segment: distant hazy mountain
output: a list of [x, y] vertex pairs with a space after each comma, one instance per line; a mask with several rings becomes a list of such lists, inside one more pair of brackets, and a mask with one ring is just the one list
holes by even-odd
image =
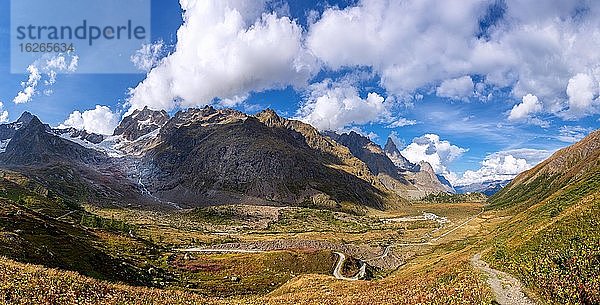
[[462, 193], [460, 194], [469, 193], [473, 193], [475, 192], [482, 193], [488, 196], [492, 196], [503, 188], [511, 182], [511, 180], [496, 180], [494, 181], [486, 181], [467, 185], [457, 186], [454, 187], [457, 193]]

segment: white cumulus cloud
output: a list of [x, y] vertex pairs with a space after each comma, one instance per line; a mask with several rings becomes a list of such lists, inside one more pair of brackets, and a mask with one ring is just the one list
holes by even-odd
[[[442, 83], [438, 90], [438, 95], [455, 98], [473, 90], [465, 78], [462, 86], [450, 85], [450, 81], [473, 75], [482, 76], [484, 85], [478, 87], [477, 96], [488, 97], [491, 89], [506, 88], [518, 99], [529, 94], [539, 97], [538, 111], [562, 117], [581, 117], [595, 113], [592, 98], [589, 78], [597, 86], [600, 75], [600, 17], [600, 1], [555, 1], [507, 0], [499, 3], [504, 7], [499, 13], [497, 0], [453, 0], [449, 1], [419, 0], [396, 1], [386, 0], [360, 0], [356, 5], [341, 9], [336, 7], [328, 8], [309, 29], [307, 44], [311, 51], [333, 70], [348, 67], [370, 67], [381, 77], [381, 85], [391, 94], [401, 96]], [[489, 16], [491, 7], [496, 7], [496, 17], [489, 17], [487, 27], [479, 22]], [[570, 93], [565, 91], [568, 85], [580, 89]], [[572, 76], [580, 74], [588, 75], [589, 79]]]
[[588, 75], [583, 73], [579, 73], [569, 80], [566, 92], [569, 99], [568, 101], [569, 107], [567, 111], [567, 115], [576, 118], [581, 117], [596, 111], [595, 107], [599, 105], [597, 100], [598, 96], [598, 82], [594, 81], [594, 79]]
[[361, 0], [345, 8], [330, 6], [321, 13], [311, 12], [306, 30], [290, 17], [286, 3], [265, 1], [231, 0], [180, 0], [185, 19], [177, 34], [177, 43], [173, 53], [157, 62], [156, 50], [147, 45], [134, 60], [144, 69], [151, 68], [145, 80], [130, 90], [129, 104], [133, 109], [148, 106], [155, 109], [170, 109], [216, 104], [228, 107], [241, 106], [251, 93], [291, 86], [304, 92], [311, 80], [319, 71], [343, 72], [367, 70], [385, 91], [387, 98], [410, 104], [425, 92], [456, 100], [465, 100], [472, 97], [482, 101], [492, 101], [495, 92], [510, 92], [511, 98], [536, 97], [538, 101], [524, 100], [511, 111], [510, 120], [548, 127], [549, 123], [531, 115], [549, 114], [570, 120], [598, 113], [598, 82], [600, 78], [600, 18], [600, 2], [512, 0], [404, 0]]
[[7, 123], [9, 119], [9, 115], [8, 111], [4, 110], [3, 111], [4, 105], [4, 104], [1, 100], [0, 103], [0, 123]]
[[412, 120], [405, 118], [400, 117], [395, 119], [388, 125], [387, 124], [387, 128], [397, 128], [407, 126], [412, 126], [417, 124], [417, 122], [416, 120]]
[[314, 84], [310, 86], [310, 95], [307, 100], [298, 111], [296, 119], [306, 122], [321, 130], [335, 130], [340, 131], [347, 127], [385, 120], [388, 113], [389, 102], [383, 97], [376, 93], [369, 93], [364, 99], [360, 96], [357, 88], [345, 82], [335, 83], [328, 78], [322, 82]]
[[0, 113], [0, 123], [7, 123], [9, 120], [9, 115], [8, 111], [5, 110]]
[[543, 107], [536, 96], [531, 94], [528, 94], [522, 98], [522, 103], [514, 106], [510, 112], [508, 119], [514, 121], [520, 120], [528, 118], [530, 114], [537, 113], [541, 111]]
[[21, 85], [24, 89], [17, 94], [17, 96], [12, 101], [17, 104], [21, 104], [29, 102], [32, 98], [36, 91], [36, 88], [42, 76], [41, 75], [38, 68], [34, 65], [29, 65], [27, 69], [29, 74], [27, 82], [22, 82]]
[[164, 49], [163, 50], [164, 44], [162, 40], [157, 42], [149, 44], [143, 44], [142, 47], [133, 54], [130, 59], [133, 64], [141, 71], [147, 72], [158, 65], [163, 55]]
[[69, 115], [69, 116], [58, 128], [65, 128], [72, 127], [81, 130], [85, 130], [89, 132], [105, 135], [111, 135], [119, 123], [120, 119], [120, 115], [111, 111], [110, 107], [104, 106], [96, 105], [95, 109], [87, 110], [82, 113], [79, 111], [75, 111]]
[[356, 6], [340, 9], [335, 7], [325, 10], [320, 19], [310, 27], [307, 44], [311, 51], [332, 68], [363, 66], [373, 67], [380, 76], [382, 85], [392, 93], [403, 94], [434, 82], [463, 77], [472, 69], [468, 59], [479, 16], [485, 12], [486, 6], [482, 1], [463, 0], [441, 1], [424, 0], [412, 1], [362, 0]]
[[401, 152], [403, 156], [413, 163], [417, 163], [421, 161], [425, 161], [431, 164], [436, 173], [448, 175], [450, 172], [447, 166], [450, 164], [469, 150], [452, 144], [446, 140], [441, 140], [439, 135], [433, 134], [427, 134], [420, 137], [413, 139], [412, 143], [405, 147]]
[[552, 153], [546, 150], [526, 149], [517, 149], [515, 150], [501, 151], [489, 155], [481, 162], [481, 166], [477, 171], [468, 170], [460, 177], [452, 181], [453, 185], [459, 186], [485, 182], [489, 181], [506, 180], [512, 179], [522, 172], [531, 168], [548, 157]]
[[212, 103], [215, 99], [238, 100], [250, 93], [289, 86], [303, 87], [319, 68], [316, 59], [303, 47], [303, 29], [293, 20], [288, 17], [281, 17], [274, 13], [260, 13], [264, 7], [264, 1], [216, 0], [181, 0], [180, 4], [184, 12], [184, 24], [178, 29], [175, 51], [166, 57], [153, 69], [149, 72], [146, 79], [130, 91], [129, 103], [133, 109], [146, 106], [157, 109], [172, 109], [178, 107], [200, 106]]

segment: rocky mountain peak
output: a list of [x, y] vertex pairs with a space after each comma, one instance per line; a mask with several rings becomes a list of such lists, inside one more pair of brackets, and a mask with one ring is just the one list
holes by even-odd
[[392, 139], [393, 138], [388, 138], [386, 143], [384, 147], [384, 150], [386, 153], [391, 152], [399, 152], [399, 151], [396, 145]]
[[399, 169], [405, 171], [415, 171], [415, 164], [413, 164], [407, 159], [403, 156], [392, 139], [389, 137], [384, 148], [384, 151], [386, 154]]
[[25, 132], [25, 128], [26, 129], [31, 132], [31, 131], [42, 132], [50, 132], [51, 130], [50, 126], [41, 122], [41, 121], [37, 116], [29, 114], [31, 115], [30, 117], [26, 117], [25, 121], [17, 122], [22, 123], [21, 127], [18, 129], [24, 132]]
[[399, 178], [398, 170], [394, 164], [383, 151], [380, 146], [374, 143], [369, 139], [353, 131], [346, 134], [339, 134], [332, 132], [326, 132], [325, 134], [337, 142], [347, 147], [351, 153], [367, 164], [372, 173], [376, 175], [384, 173], [394, 178]]
[[267, 108], [261, 112], [256, 115], [257, 119], [262, 122], [266, 125], [272, 127], [282, 127], [286, 124], [285, 123], [286, 120], [281, 117], [273, 110], [269, 108]]
[[41, 122], [36, 116], [32, 115], [28, 124], [23, 124], [21, 128], [17, 129], [4, 151], [0, 156], [0, 163], [19, 165], [46, 164], [53, 161], [68, 162], [82, 162], [86, 163], [95, 162], [102, 158], [101, 154], [95, 151], [87, 149], [79, 145], [58, 136], [52, 130], [50, 126]]
[[200, 109], [196, 108], [191, 108], [184, 111], [178, 111], [168, 125], [178, 127], [185, 126], [189, 126], [193, 124], [199, 124], [203, 126], [208, 126], [218, 124], [227, 124], [241, 121], [245, 121], [248, 117], [247, 115], [239, 111], [231, 109], [216, 109], [210, 105]]
[[430, 163], [429, 163], [425, 161], [420, 161], [418, 164], [420, 171], [430, 173], [428, 174], [436, 175], [434, 170]]
[[18, 120], [14, 122], [4, 124], [0, 124], [0, 153], [4, 153], [8, 145], [18, 130], [28, 125], [35, 119], [38, 122], [34, 122], [34, 124], [39, 124], [43, 125], [35, 116], [28, 112], [24, 112]]
[[124, 118], [117, 128], [115, 130], [113, 134], [114, 136], [122, 135], [126, 140], [133, 141], [160, 128], [167, 123], [170, 117], [166, 111], [162, 110], [160, 111], [152, 110], [146, 107], [141, 110], [137, 109], [130, 115]]
[[31, 121], [35, 116], [33, 115], [29, 112], [25, 111], [19, 118], [17, 121], [17, 123], [21, 123], [26, 124], [30, 123]]

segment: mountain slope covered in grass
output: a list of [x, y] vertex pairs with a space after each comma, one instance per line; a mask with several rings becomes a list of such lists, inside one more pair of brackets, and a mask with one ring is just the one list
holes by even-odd
[[558, 304], [600, 304], [600, 131], [596, 131], [578, 143], [557, 152], [551, 157], [532, 169], [520, 175], [504, 189], [490, 199], [490, 209], [496, 209], [500, 215], [509, 216], [510, 220], [497, 229], [493, 247], [487, 256], [494, 266], [517, 275], [532, 289], [539, 295]]

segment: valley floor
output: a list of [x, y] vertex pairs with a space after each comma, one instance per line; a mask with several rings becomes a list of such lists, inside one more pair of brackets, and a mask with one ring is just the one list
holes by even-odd
[[491, 234], [509, 218], [496, 211], [485, 211], [483, 203], [412, 203], [382, 211], [369, 209], [363, 216], [310, 208], [255, 206], [218, 206], [186, 210], [154, 211], [130, 208], [102, 208], [90, 205], [79, 209], [53, 199], [43, 192], [21, 188], [24, 180], [18, 176], [6, 176], [0, 188], [0, 289], [0, 299], [7, 304], [371, 304], [490, 304], [494, 301], [503, 304], [530, 304], [516, 279], [491, 268], [481, 260], [479, 254], [491, 248]]
[[[482, 203], [457, 203], [453, 204], [415, 204], [391, 211], [370, 211], [365, 217], [314, 209], [243, 206], [225, 206], [173, 212], [153, 212], [125, 209], [101, 209], [89, 206], [86, 210], [105, 219], [126, 223], [135, 228], [126, 234], [116, 234], [103, 229], [96, 229], [94, 234], [112, 255], [132, 263], [156, 278], [151, 283], [162, 289], [141, 288], [95, 280], [74, 273], [23, 264], [4, 258], [0, 262], [5, 267], [0, 288], [0, 298], [15, 303], [36, 304], [35, 300], [45, 300], [36, 303], [95, 304], [123, 303], [174, 304], [226, 303], [265, 304], [489, 304], [494, 298], [493, 291], [486, 281], [487, 275], [471, 265], [471, 257], [480, 251], [486, 235], [500, 220], [482, 210]], [[160, 252], [152, 255], [143, 252], [140, 240], [154, 244]], [[40, 294], [40, 286], [57, 294]], [[499, 296], [496, 301], [505, 304]]]

